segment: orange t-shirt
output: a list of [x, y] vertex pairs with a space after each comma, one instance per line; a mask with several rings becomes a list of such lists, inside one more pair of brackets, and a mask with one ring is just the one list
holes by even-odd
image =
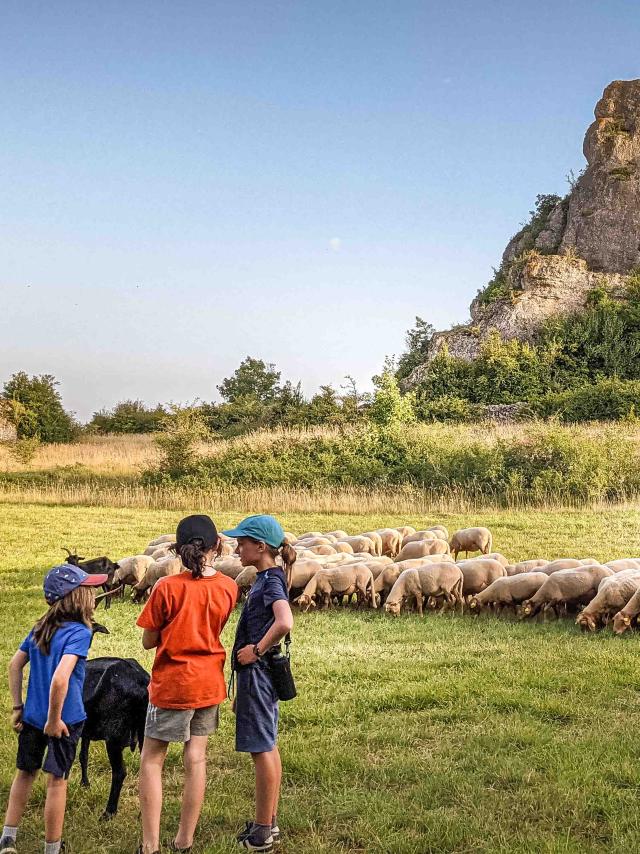
[[226, 689], [223, 670], [226, 654], [220, 640], [220, 635], [237, 600], [238, 590], [235, 581], [218, 572], [212, 576], [194, 579], [190, 571], [185, 571], [177, 575], [165, 577], [158, 581], [137, 621], [137, 626], [160, 632], [149, 689], [150, 703], [161, 708], [180, 709], [203, 708], [218, 704], [226, 697]]

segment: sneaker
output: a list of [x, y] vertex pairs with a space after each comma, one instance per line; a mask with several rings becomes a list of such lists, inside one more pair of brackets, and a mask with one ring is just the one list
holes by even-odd
[[16, 840], [8, 836], [5, 836], [0, 841], [0, 854], [17, 854]]
[[260, 834], [252, 830], [250, 834], [240, 841], [240, 847], [249, 850], [259, 852], [264, 852], [264, 854], [268, 854], [273, 851], [273, 837], [271, 833], [264, 839], [260, 839]]
[[[250, 836], [253, 826], [253, 821], [245, 821], [245, 828], [240, 832], [236, 838], [239, 843]], [[278, 844], [281, 839], [281, 834], [278, 824], [272, 824], [271, 832], [274, 844]]]

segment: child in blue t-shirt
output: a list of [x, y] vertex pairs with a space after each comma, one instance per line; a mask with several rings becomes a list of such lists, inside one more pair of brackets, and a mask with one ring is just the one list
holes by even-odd
[[[16, 839], [19, 824], [28, 801], [37, 772], [41, 767], [47, 774], [47, 790], [45, 806], [45, 854], [58, 854], [63, 848], [61, 841], [66, 802], [67, 781], [86, 716], [82, 696], [85, 673], [85, 663], [92, 637], [92, 617], [95, 607], [95, 594], [91, 588], [105, 584], [107, 575], [90, 575], [75, 566], [64, 564], [52, 569], [44, 579], [43, 590], [49, 609], [36, 624], [13, 657], [9, 667], [9, 682], [13, 701], [12, 726], [18, 734], [17, 771], [12, 784], [0, 845], [0, 854], [17, 854]], [[26, 702], [22, 702], [23, 670], [28, 662], [30, 666]]]

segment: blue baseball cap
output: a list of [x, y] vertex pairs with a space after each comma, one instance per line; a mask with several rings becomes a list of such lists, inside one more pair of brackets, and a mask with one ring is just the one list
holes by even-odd
[[275, 548], [280, 547], [284, 541], [285, 537], [284, 530], [276, 519], [270, 515], [252, 515], [241, 521], [235, 528], [223, 531], [226, 536], [237, 538], [240, 537], [248, 537], [259, 542], [263, 542]]
[[61, 599], [73, 590], [80, 586], [87, 586], [98, 587], [106, 583], [108, 579], [108, 574], [89, 574], [75, 565], [65, 563], [52, 568], [45, 577], [43, 584], [44, 595], [48, 604], [53, 604]]

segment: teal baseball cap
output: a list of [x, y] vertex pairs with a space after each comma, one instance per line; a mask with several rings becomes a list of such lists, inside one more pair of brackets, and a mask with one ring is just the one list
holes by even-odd
[[285, 535], [284, 530], [276, 519], [270, 515], [252, 515], [244, 519], [234, 528], [222, 531], [226, 536], [235, 538], [242, 537], [248, 537], [259, 542], [263, 542], [275, 548], [280, 547], [284, 541]]

